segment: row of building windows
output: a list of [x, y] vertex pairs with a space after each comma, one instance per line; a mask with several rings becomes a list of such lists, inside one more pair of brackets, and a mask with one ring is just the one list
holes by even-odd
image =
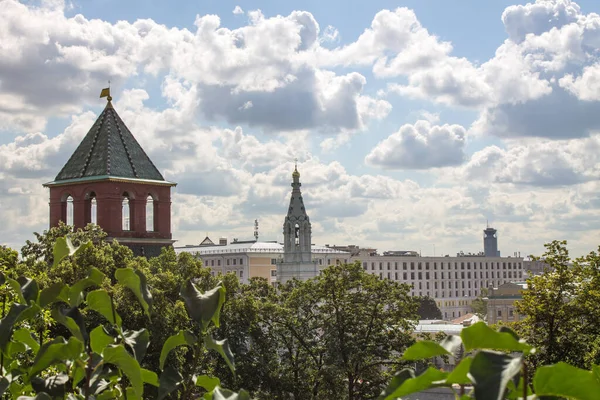
[[[233, 273], [241, 278], [245, 277], [244, 276], [244, 271], [242, 270], [233, 270], [231, 271], [226, 272], [229, 273]], [[213, 270], [212, 272], [211, 270], [211, 275], [214, 276], [215, 276], [217, 272]], [[221, 272], [223, 272], [222, 270]]]
[[[501, 279], [499, 278], [508, 279], [522, 279], [522, 271], [502, 271], [502, 277], [498, 270], [495, 275], [493, 270], [490, 275], [487, 270], [485, 273], [485, 278], [482, 270], [479, 277], [476, 270], [473, 275], [473, 279]], [[470, 283], [471, 275], [470, 271], [465, 277], [465, 273], [463, 272], [459, 275], [456, 271], [453, 279], [450, 272], [448, 272], [447, 279], [451, 280], [454, 279], [462, 279], [464, 284], [464, 279], [469, 279], [469, 285]], [[412, 272], [410, 274], [410, 280], [415, 280], [415, 276], [419, 280], [423, 280], [423, 276], [421, 272], [416, 273]], [[397, 280], [399, 279], [400, 273], [396, 272], [395, 273], [387, 272], [387, 278]], [[407, 272], [403, 272], [402, 275], [402, 280], [407, 281], [409, 276]], [[429, 280], [431, 276], [429, 272], [425, 272], [425, 280]], [[434, 272], [433, 277], [434, 281], [438, 279], [437, 272]], [[380, 271], [379, 275], [382, 279], [384, 277], [384, 273]], [[443, 271], [441, 274], [441, 279], [445, 279]], [[444, 289], [444, 280], [441, 283], [441, 288]], [[437, 289], [437, 282], [434, 282], [436, 286]], [[448, 286], [451, 287], [451, 281]], [[475, 288], [476, 287], [476, 280], [475, 283]]]
[[[496, 267], [498, 269], [521, 269], [523, 264], [520, 262], [479, 262], [473, 262], [473, 269], [483, 269], [487, 269]], [[408, 264], [410, 264], [410, 270], [415, 270], [415, 263], [417, 270], [422, 270], [423, 264], [425, 265], [425, 270], [430, 270], [430, 262], [402, 262], [402, 270], [408, 270]], [[382, 270], [385, 265], [387, 270], [392, 269], [392, 262], [378, 262], [379, 270]], [[464, 271], [466, 263], [466, 270], [471, 270], [471, 262], [460, 262], [460, 269]], [[399, 269], [399, 262], [393, 262], [394, 271]], [[377, 262], [371, 262], [371, 270], [375, 270]], [[452, 262], [446, 262], [447, 269], [452, 269]], [[437, 270], [438, 264], [437, 262], [432, 262], [433, 266], [433, 270]], [[454, 269], [459, 270], [459, 262], [454, 262]], [[363, 261], [363, 266], [366, 271], [368, 265], [368, 261]], [[444, 270], [444, 262], [440, 262], [440, 269]]]
[[[225, 265], [229, 266], [229, 265], [244, 265], [243, 260], [243, 258], [229, 258], [225, 259]], [[205, 260], [205, 266], [209, 266], [212, 267], [217, 266], [221, 266], [221, 259], [212, 259], [208, 260]], [[239, 264], [238, 264], [238, 260], [239, 260]]]

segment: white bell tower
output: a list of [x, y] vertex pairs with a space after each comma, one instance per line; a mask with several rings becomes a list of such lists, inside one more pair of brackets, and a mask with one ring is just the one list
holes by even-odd
[[291, 185], [293, 189], [292, 190], [289, 209], [283, 225], [284, 249], [283, 261], [278, 264], [277, 269], [277, 280], [282, 283], [290, 279], [295, 278], [302, 280], [306, 280], [315, 277], [318, 273], [317, 263], [312, 261], [311, 242], [311, 224], [305, 209], [301, 192], [300, 174], [297, 169], [297, 164], [292, 175], [293, 181]]

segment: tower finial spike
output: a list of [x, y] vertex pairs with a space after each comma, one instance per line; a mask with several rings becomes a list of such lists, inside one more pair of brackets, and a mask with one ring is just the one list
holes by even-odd
[[299, 178], [300, 176], [300, 174], [297, 169], [297, 163], [298, 159], [296, 158], [294, 159], [295, 163], [295, 168], [292, 175], [293, 175], [293, 178]]

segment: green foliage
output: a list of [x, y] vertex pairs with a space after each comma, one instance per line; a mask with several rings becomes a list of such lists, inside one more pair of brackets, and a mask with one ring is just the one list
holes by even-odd
[[600, 364], [600, 307], [600, 257], [597, 252], [593, 252], [584, 257], [573, 260], [569, 257], [566, 241], [555, 241], [546, 245], [544, 262], [551, 267], [544, 274], [527, 279], [527, 290], [522, 291], [523, 300], [516, 302], [516, 312], [526, 317], [512, 326], [529, 343], [538, 350], [527, 358], [533, 368], [543, 365], [565, 362], [580, 368], [591, 369], [593, 365]]
[[306, 282], [290, 281], [275, 289], [265, 279], [253, 278], [248, 285], [240, 285], [233, 275], [223, 276], [223, 285], [227, 291], [227, 299], [223, 307], [221, 326], [217, 331], [221, 337], [226, 337], [235, 359], [236, 371], [235, 377], [221, 364], [215, 366], [215, 373], [226, 386], [236, 389], [241, 385], [259, 399], [363, 399], [377, 396], [391, 376], [392, 370], [408, 363], [400, 357], [403, 350], [415, 341], [412, 336], [413, 322], [419, 318], [416, 314], [417, 303], [409, 294], [409, 287], [365, 272], [360, 264], [329, 266], [319, 276]]
[[436, 303], [434, 299], [428, 296], [421, 296], [416, 298], [419, 303], [417, 311], [420, 319], [427, 320], [434, 320], [443, 318], [442, 313]]
[[482, 288], [479, 296], [471, 302], [472, 312], [480, 318], [485, 319], [487, 315], [487, 305], [488, 301], [487, 299], [488, 293], [488, 289]]
[[405, 351], [404, 358], [408, 360], [425, 360], [435, 356], [452, 354], [456, 357], [460, 346], [464, 347], [468, 355], [460, 361], [453, 371], [449, 373], [430, 367], [418, 375], [411, 369], [407, 368], [398, 372], [379, 396], [379, 400], [391, 400], [432, 388], [441, 387], [451, 388], [457, 399], [499, 400], [504, 399], [548, 399], [557, 396], [575, 400], [597, 399], [600, 392], [600, 366], [593, 366], [592, 371], [583, 370], [562, 362], [537, 368], [531, 382], [526, 355], [535, 354], [536, 350], [522, 340], [510, 328], [502, 327], [496, 332], [481, 321], [462, 330], [460, 336], [450, 336], [438, 343], [430, 341], [421, 341], [414, 344]]
[[[233, 356], [225, 340], [216, 340], [207, 332], [217, 326], [223, 300], [202, 301], [203, 318], [190, 328], [203, 334], [199, 337], [186, 331], [183, 336], [186, 344], [192, 349], [187, 358], [191, 366], [177, 370], [177, 357], [159, 374], [142, 366], [150, 342], [149, 329], [125, 330], [127, 320], [120, 317], [114, 297], [123, 298], [130, 296], [137, 300], [137, 313], [149, 318], [152, 311], [153, 297], [144, 272], [129, 267], [113, 268], [115, 279], [109, 282], [105, 273], [96, 268], [90, 268], [88, 276], [72, 283], [51, 283], [40, 292], [37, 281], [27, 278], [12, 279], [0, 273], [0, 293], [3, 297], [0, 325], [0, 395], [8, 391], [13, 398], [126, 399], [141, 399], [146, 397], [163, 398], [170, 396], [187, 399], [205, 394], [205, 398], [249, 398], [246, 392], [236, 393], [220, 388], [220, 381], [207, 375], [197, 376], [197, 372], [210, 349], [222, 356], [229, 368], [234, 372]], [[52, 263], [55, 268], [89, 257], [96, 258], [90, 241], [75, 247], [69, 238], [59, 239], [52, 252]], [[52, 336], [43, 325], [50, 324], [53, 319], [69, 337]], [[161, 370], [168, 355], [177, 344], [167, 339], [161, 351]], [[199, 298], [210, 297], [216, 292], [224, 299], [226, 290], [220, 285], [204, 294], [199, 292]], [[11, 307], [5, 316], [5, 310], [9, 303]], [[189, 280], [187, 286], [195, 287]], [[41, 317], [42, 326], [37, 329]], [[110, 246], [99, 246], [104, 250]], [[12, 254], [8, 253], [10, 263]]]

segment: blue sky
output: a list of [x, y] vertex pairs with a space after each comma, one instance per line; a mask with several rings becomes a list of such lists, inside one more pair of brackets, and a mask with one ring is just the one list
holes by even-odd
[[386, 250], [436, 247], [444, 253], [481, 250], [481, 231], [488, 219], [499, 231], [503, 253], [541, 253], [545, 241], [568, 238], [575, 253], [582, 254], [598, 246], [600, 156], [599, 103], [600, 6], [592, 1], [540, 0], [536, 2], [496, 1], [317, 2], [245, 1], [126, 1], [3, 1], [0, 8], [0, 55], [0, 173], [3, 179], [2, 215], [8, 223], [0, 232], [0, 242], [16, 247], [47, 226], [47, 194], [39, 184], [54, 177], [105, 105], [96, 95], [110, 78], [117, 110], [164, 175], [180, 183], [173, 195], [173, 231], [180, 244], [199, 243], [207, 232], [212, 236], [250, 237], [254, 219], [259, 218], [265, 239], [278, 239], [286, 206], [293, 158], [298, 157], [315, 243], [352, 243]]

